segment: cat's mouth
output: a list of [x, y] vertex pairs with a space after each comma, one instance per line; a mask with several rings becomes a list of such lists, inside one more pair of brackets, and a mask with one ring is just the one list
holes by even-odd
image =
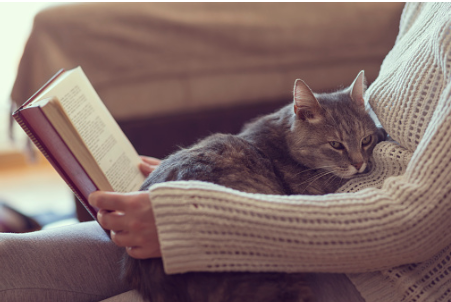
[[363, 163], [361, 166], [357, 167], [356, 167], [352, 165], [348, 165], [344, 167], [342, 167], [337, 171], [335, 171], [335, 174], [340, 177], [345, 179], [349, 179], [361, 174], [367, 173], [368, 171], [367, 167], [368, 167], [367, 163]]

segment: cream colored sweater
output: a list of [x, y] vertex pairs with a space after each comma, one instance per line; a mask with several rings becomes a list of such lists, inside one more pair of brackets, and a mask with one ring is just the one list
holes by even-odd
[[395, 45], [384, 61], [378, 78], [367, 91], [368, 101], [385, 129], [396, 142], [381, 142], [374, 150], [376, 168], [372, 173], [350, 181], [338, 193], [324, 196], [273, 196], [242, 193], [219, 186], [200, 182], [173, 182], [153, 186], [150, 190], [166, 272], [173, 273], [192, 271], [269, 271], [292, 272], [346, 272], [366, 301], [398, 302], [403, 301], [449, 301], [451, 297], [451, 5], [447, 3], [407, 3], [401, 19], [400, 32]]

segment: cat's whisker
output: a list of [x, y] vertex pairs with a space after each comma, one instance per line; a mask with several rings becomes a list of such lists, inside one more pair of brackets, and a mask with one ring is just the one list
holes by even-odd
[[[299, 184], [301, 185], [307, 183], [310, 185], [317, 180], [327, 175], [332, 174], [334, 173], [330, 171], [321, 171], [321, 172], [317, 174], [305, 181]], [[313, 179], [313, 180], [310, 179], [314, 178]]]
[[[324, 172], [320, 173], [315, 176], [317, 177], [313, 177], [308, 180], [304, 182], [303, 181], [300, 185], [307, 183], [309, 184], [304, 188], [303, 193], [315, 182], [321, 178], [327, 175], [333, 174], [331, 175], [334, 176], [333, 172], [327, 171]], [[312, 179], [313, 178], [313, 181]]]
[[326, 166], [322, 166], [314, 168], [307, 169], [300, 172], [294, 175], [298, 176], [304, 173], [309, 172], [315, 170], [320, 170], [328, 168], [339, 167], [336, 165], [330, 165]]
[[315, 180], [320, 178], [325, 175], [331, 173], [326, 171], [321, 171], [305, 181], [301, 182], [300, 185], [307, 183], [310, 183], [312, 178]]
[[334, 174], [332, 174], [330, 178], [326, 181], [326, 186], [327, 186], [331, 183], [332, 183], [334, 179], [340, 177]]

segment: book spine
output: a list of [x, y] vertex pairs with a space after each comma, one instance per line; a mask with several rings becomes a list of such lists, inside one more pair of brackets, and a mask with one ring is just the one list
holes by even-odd
[[[98, 189], [67, 147], [62, 139], [44, 115], [39, 107], [34, 107], [29, 109], [17, 110], [13, 115], [14, 118], [39, 150], [45, 157], [63, 179], [81, 203], [95, 220], [97, 220], [97, 210], [92, 207], [88, 202], [88, 195]], [[37, 132], [45, 132], [45, 137], [51, 137], [51, 142], [53, 142], [53, 148], [49, 146], [48, 142], [43, 142]], [[26, 116], [33, 111], [34, 119], [27, 119]], [[64, 158], [69, 162], [65, 164], [61, 162]], [[43, 124], [44, 120], [48, 124]]]

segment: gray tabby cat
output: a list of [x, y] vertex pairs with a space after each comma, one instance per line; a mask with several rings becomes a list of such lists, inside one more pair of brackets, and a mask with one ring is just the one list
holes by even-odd
[[[361, 71], [350, 87], [333, 93], [316, 94], [301, 80], [296, 80], [294, 90], [294, 102], [271, 114], [259, 118], [245, 126], [242, 132], [237, 135], [225, 134], [217, 134], [207, 137], [188, 149], [183, 149], [171, 155], [146, 179], [142, 189], [148, 189], [152, 184], [169, 181], [184, 180], [200, 180], [214, 183], [245, 192], [288, 195], [295, 194], [325, 194], [334, 192], [349, 179], [370, 169], [370, 156], [375, 145], [386, 137], [385, 131], [377, 127], [365, 109], [364, 100], [365, 83], [364, 72]], [[315, 301], [308, 285], [309, 274], [270, 273], [193, 273], [165, 275], [161, 259], [136, 260], [125, 254], [123, 272], [125, 278], [133, 288], [138, 289], [142, 296], [152, 302], [271, 302], [282, 301], [286, 302]]]

